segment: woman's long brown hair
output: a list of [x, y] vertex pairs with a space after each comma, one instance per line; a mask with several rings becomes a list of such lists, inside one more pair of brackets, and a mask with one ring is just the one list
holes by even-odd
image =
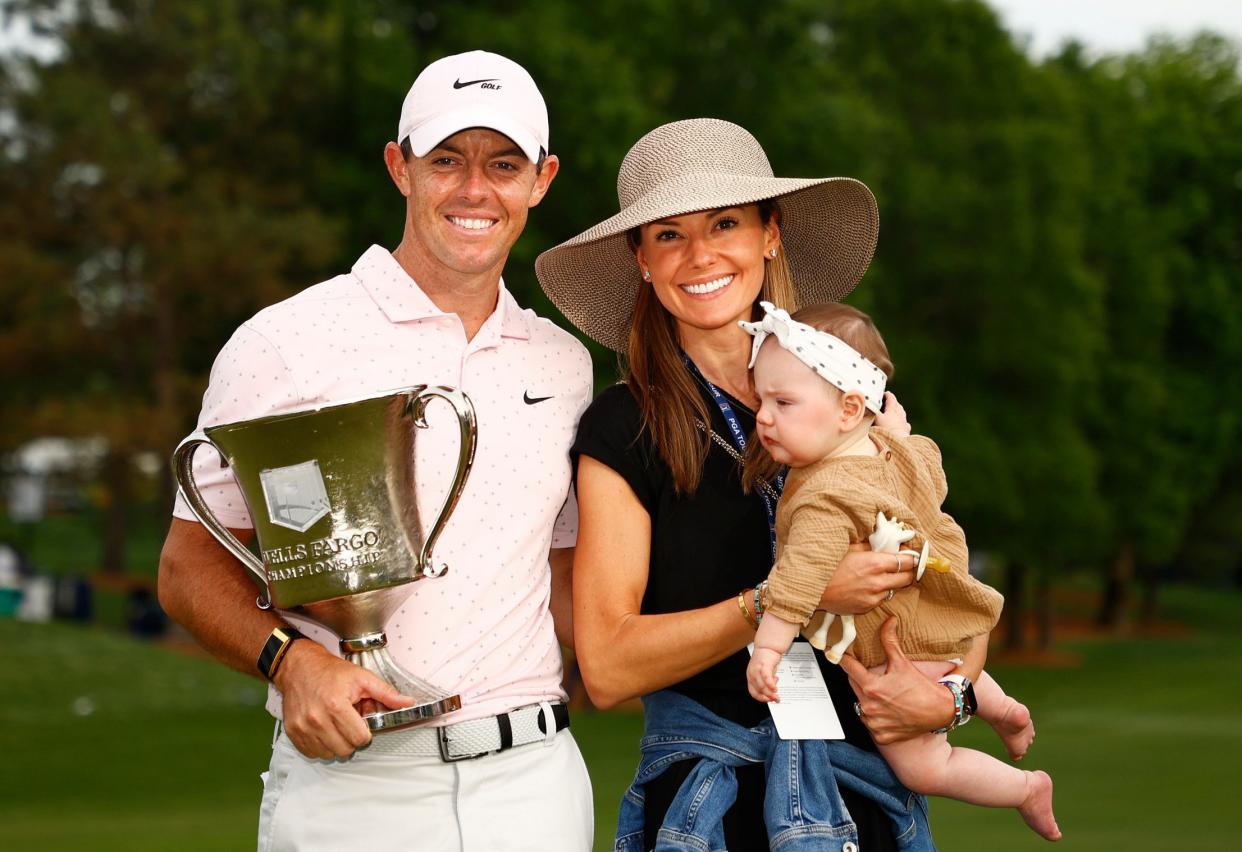
[[[698, 489], [711, 438], [696, 425], [702, 422], [710, 431], [712, 422], [707, 405], [682, 361], [676, 322], [655, 296], [653, 286], [641, 286], [636, 302], [622, 374], [641, 411], [643, 424], [660, 456], [672, 472], [675, 493], [692, 496]], [[765, 261], [765, 279], [752, 311], [752, 320], [760, 313], [759, 300], [769, 301], [792, 312], [797, 309], [795, 288], [784, 250], [774, 259]], [[775, 199], [758, 202], [760, 218], [765, 225], [774, 220], [779, 224], [781, 212]], [[632, 247], [637, 247], [641, 235], [631, 231], [629, 238]]]

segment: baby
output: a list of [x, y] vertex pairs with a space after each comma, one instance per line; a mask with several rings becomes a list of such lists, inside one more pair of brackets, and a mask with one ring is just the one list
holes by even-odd
[[918, 575], [933, 556], [944, 573], [930, 572], [921, 582], [893, 594], [877, 608], [848, 621], [843, 639], [829, 656], [835, 663], [856, 630], [851, 652], [866, 666], [882, 668], [885, 658], [878, 627], [892, 615], [898, 615], [903, 649], [922, 673], [946, 686], [953, 695], [958, 716], [948, 728], [878, 748], [903, 784], [915, 791], [993, 807], [1016, 807], [1028, 825], [1047, 840], [1061, 839], [1052, 808], [1052, 779], [1043, 771], [1021, 771], [979, 751], [949, 746], [946, 733], [976, 712], [994, 727], [1015, 760], [1023, 755], [1035, 735], [1029, 712], [984, 672], [975, 685], [955, 670], [976, 641], [984, 642], [1000, 615], [1001, 595], [968, 575], [966, 542], [961, 528], [940, 509], [948, 490], [938, 448], [927, 437], [891, 434], [872, 427], [892, 368], [883, 340], [869, 317], [848, 306], [827, 303], [799, 311], [797, 320], [764, 301], [765, 317], [758, 323], [740, 323], [754, 338], [751, 363], [755, 389], [762, 403], [756, 417], [758, 439], [773, 461], [790, 468], [777, 512], [778, 555], [765, 590], [763, 614], [747, 674], [749, 691], [758, 701], [779, 701], [775, 666], [804, 627], [818, 648], [827, 648], [822, 611], [812, 624], [822, 592], [851, 543], [869, 539], [880, 516], [904, 523], [905, 558], [918, 563]]

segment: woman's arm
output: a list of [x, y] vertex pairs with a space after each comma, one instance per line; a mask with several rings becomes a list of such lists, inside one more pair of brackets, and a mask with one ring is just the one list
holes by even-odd
[[565, 647], [573, 649], [572, 606], [572, 572], [574, 548], [551, 548], [549, 554], [549, 560], [551, 576], [551, 584], [549, 609], [553, 616], [555, 632], [559, 643]]
[[734, 598], [703, 608], [670, 614], [644, 615], [639, 612], [647, 584], [652, 531], [650, 516], [624, 479], [609, 467], [586, 455], [580, 457], [577, 484], [579, 511], [579, 533], [574, 562], [573, 593], [573, 622], [576, 653], [587, 690], [595, 706], [605, 709], [627, 699], [646, 694], [681, 681], [732, 655], [754, 639], [754, 631], [743, 617]]

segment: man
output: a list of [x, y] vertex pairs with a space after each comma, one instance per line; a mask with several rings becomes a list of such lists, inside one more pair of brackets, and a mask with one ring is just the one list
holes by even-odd
[[[529, 73], [503, 56], [475, 51], [442, 59], [423, 70], [404, 100], [397, 139], [383, 151], [389, 175], [406, 200], [403, 237], [393, 252], [371, 246], [351, 270], [258, 313], [235, 333], [214, 363], [199, 426], [250, 419], [417, 384], [453, 385], [471, 397], [479, 420], [476, 459], [464, 493], [436, 547], [436, 560], [452, 567], [443, 577], [419, 582], [386, 627], [392, 657], [409, 671], [463, 698], [462, 709], [417, 727], [372, 736], [355, 706], [366, 701], [397, 709], [415, 703], [377, 677], [337, 656], [337, 638], [314, 624], [255, 606], [256, 590], [243, 569], [179, 501], [160, 563], [160, 601], [212, 654], [236, 669], [253, 674], [262, 652], [261, 673], [270, 675], [269, 708], [280, 720], [260, 813], [259, 849], [585, 850], [592, 842], [591, 792], [583, 761], [567, 727], [557, 636], [570, 643], [569, 572], [577, 523], [568, 455], [578, 417], [591, 398], [591, 369], [585, 348], [564, 331], [518, 307], [500, 277], [509, 252], [558, 171], [558, 158], [549, 154], [546, 106]], [[457, 452], [456, 419], [446, 405], [432, 403], [415, 451], [419, 488], [432, 492], [423, 505], [437, 507], [453, 473]], [[245, 542], [252, 537], [250, 518], [235, 482], [208, 447], [196, 455], [195, 479], [216, 516]], [[312, 641], [287, 637], [291, 625]]]

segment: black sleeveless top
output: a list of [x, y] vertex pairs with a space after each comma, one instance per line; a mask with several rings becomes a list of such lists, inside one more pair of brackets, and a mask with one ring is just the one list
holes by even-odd
[[[768, 520], [761, 496], [742, 492], [739, 465], [724, 449], [713, 444], [708, 453], [699, 488], [693, 496], [675, 494], [671, 471], [656, 452], [648, 435], [641, 427], [641, 411], [627, 386], [619, 383], [600, 394], [582, 416], [572, 451], [574, 463], [585, 454], [614, 470], [627, 482], [652, 519], [652, 536], [648, 581], [641, 608], [643, 614], [671, 613], [713, 605], [761, 582], [770, 571], [772, 560]], [[748, 728], [769, 715], [766, 706], [750, 697], [744, 678], [749, 656], [745, 649], [669, 688], [695, 700], [722, 717]], [[743, 850], [768, 848], [762, 815], [764, 785], [763, 766], [738, 769], [738, 801], [724, 820], [728, 848]], [[868, 732], [852, 711], [855, 697], [843, 672], [816, 654], [849, 743], [868, 750], [875, 748]], [[887, 821], [875, 805], [842, 789], [842, 796], [859, 829], [861, 848], [869, 850], [896, 850]], [[689, 761], [672, 767], [647, 788], [647, 844], [650, 848], [669, 804], [691, 768]], [[728, 441], [728, 424], [705, 388], [700, 388], [711, 416], [711, 427]], [[744, 431], [754, 434], [754, 414], [744, 403], [728, 397]]]

